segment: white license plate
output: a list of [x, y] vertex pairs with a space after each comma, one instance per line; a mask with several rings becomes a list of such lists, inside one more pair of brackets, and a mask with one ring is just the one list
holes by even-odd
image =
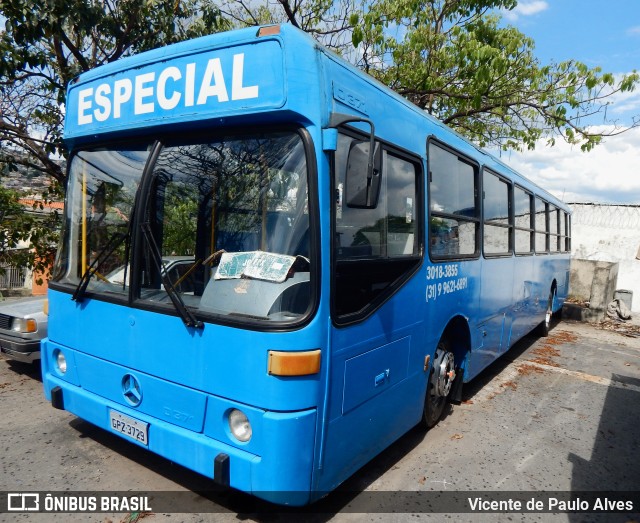
[[109, 415], [110, 424], [112, 429], [137, 442], [148, 445], [148, 428], [149, 424], [135, 419], [120, 413], [116, 411], [110, 410]]

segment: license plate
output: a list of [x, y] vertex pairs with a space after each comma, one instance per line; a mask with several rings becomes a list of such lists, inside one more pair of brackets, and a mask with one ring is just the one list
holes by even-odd
[[115, 431], [133, 440], [148, 446], [148, 428], [149, 424], [135, 419], [115, 411], [111, 410], [109, 412], [109, 417], [111, 428]]

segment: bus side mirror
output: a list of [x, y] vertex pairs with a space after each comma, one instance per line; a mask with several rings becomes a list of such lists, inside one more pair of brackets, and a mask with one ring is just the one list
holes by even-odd
[[374, 145], [373, 163], [370, 164], [371, 157], [370, 150], [372, 141], [352, 141], [347, 161], [347, 170], [345, 180], [345, 198], [347, 206], [353, 208], [372, 209], [377, 206], [380, 189], [381, 148], [379, 142]]
[[380, 183], [381, 149], [379, 144], [375, 144], [375, 127], [372, 120], [351, 115], [336, 113], [331, 113], [329, 128], [336, 128], [347, 123], [354, 123], [361, 122], [370, 126], [370, 139], [366, 141], [355, 141], [351, 143], [347, 164], [347, 171], [345, 181], [345, 198], [348, 207], [371, 209], [376, 207], [380, 190]]

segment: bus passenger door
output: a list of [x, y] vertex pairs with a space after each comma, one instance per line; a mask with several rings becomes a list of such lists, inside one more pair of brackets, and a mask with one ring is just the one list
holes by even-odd
[[[367, 175], [366, 166], [370, 143], [355, 135], [340, 132], [335, 159], [333, 230], [330, 362], [331, 374], [322, 473], [320, 488], [334, 487], [419, 421], [422, 405], [416, 399], [423, 394], [423, 371], [424, 349], [418, 349], [423, 327], [424, 286], [417, 273], [422, 261], [422, 240], [421, 167], [419, 160], [381, 144], [376, 144], [374, 172]], [[354, 174], [354, 165], [364, 163], [364, 170]]]
[[510, 181], [485, 167], [482, 178], [483, 250], [480, 303], [480, 327], [487, 364], [499, 354], [507, 350], [509, 346], [512, 319], [513, 285], [512, 285], [514, 266], [512, 239], [513, 220], [511, 210], [511, 201], [512, 187]]
[[480, 323], [481, 333], [484, 339], [483, 348], [490, 361], [508, 349], [512, 319], [512, 295], [513, 259], [510, 257], [497, 259], [485, 259], [482, 266], [481, 277], [480, 311], [481, 315]]

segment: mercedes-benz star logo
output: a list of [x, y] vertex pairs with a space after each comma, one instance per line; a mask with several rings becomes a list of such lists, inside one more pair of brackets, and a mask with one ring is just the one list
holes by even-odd
[[142, 392], [140, 384], [137, 378], [130, 374], [126, 374], [122, 380], [122, 386], [123, 394], [127, 402], [134, 407], [139, 405], [142, 400]]

